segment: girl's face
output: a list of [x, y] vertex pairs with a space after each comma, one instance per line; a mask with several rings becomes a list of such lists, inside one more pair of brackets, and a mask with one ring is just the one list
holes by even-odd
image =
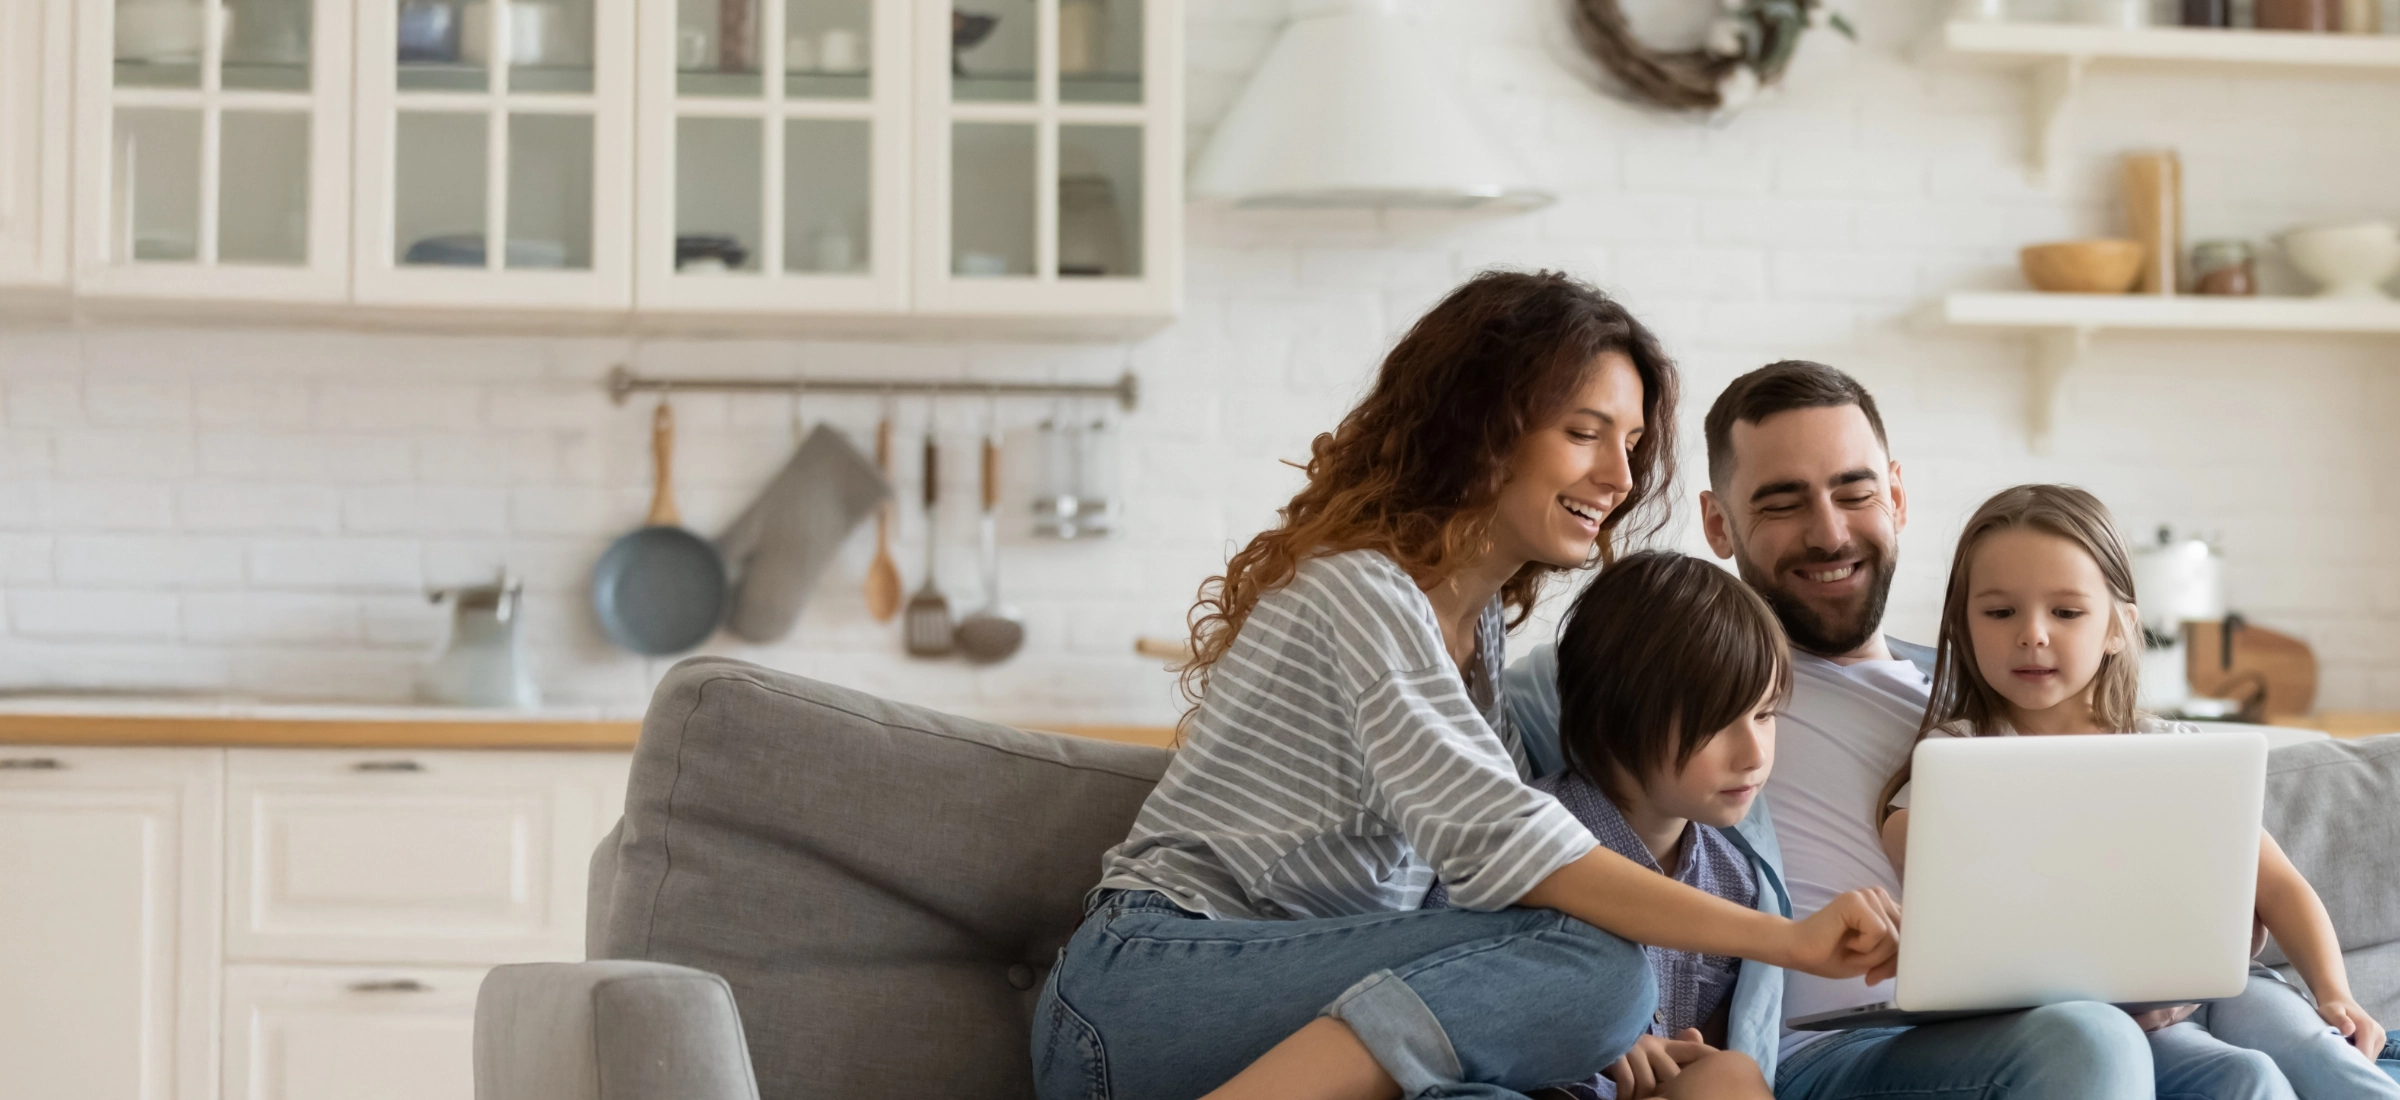
[[2011, 528], [1987, 535], [1971, 555], [1967, 601], [1968, 625], [1975, 665], [1983, 679], [2009, 702], [2016, 727], [2020, 733], [2090, 732], [2092, 691], [2103, 657], [2125, 649], [2124, 614], [2094, 559], [2073, 541], [2033, 529]]
[[1643, 384], [1631, 360], [1619, 351], [1602, 353], [1586, 386], [1568, 402], [1563, 413], [1520, 439], [1512, 456], [1510, 476], [1499, 497], [1493, 526], [1494, 550], [1511, 558], [1570, 568], [1585, 564], [1605, 519], [1633, 488], [1630, 453], [1643, 434]]
[[1751, 711], [1713, 735], [1678, 772], [1670, 763], [1643, 785], [1641, 797], [1660, 815], [1722, 828], [1731, 827], [1745, 818], [1770, 772], [1774, 759], [1776, 730], [1772, 696], [1762, 699]]

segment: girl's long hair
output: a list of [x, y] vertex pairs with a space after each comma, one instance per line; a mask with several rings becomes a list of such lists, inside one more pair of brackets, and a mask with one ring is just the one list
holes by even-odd
[[[2009, 728], [2007, 700], [1984, 677], [1974, 657], [1969, 620], [1969, 573], [1975, 551], [1987, 535], [2011, 529], [2029, 529], [2062, 538], [2081, 548], [2098, 566], [2113, 602], [2110, 631], [2127, 643], [2116, 653], [2104, 654], [2094, 679], [2093, 716], [2096, 724], [2111, 732], [2131, 731], [2141, 716], [2136, 708], [2141, 639], [2137, 624], [2133, 575], [2129, 553], [2108, 508], [2089, 492], [2072, 486], [2035, 483], [2006, 489], [1989, 499], [1969, 518], [1955, 551], [1940, 624], [1934, 682], [1917, 739], [1948, 725], [1974, 736], [1992, 735]], [[1890, 801], [1912, 776], [1912, 764], [1906, 760], [1882, 788], [1874, 813], [1878, 828], [1891, 815]]]
[[[1358, 549], [1381, 550], [1423, 586], [1432, 589], [1487, 550], [1496, 504], [1520, 438], [1553, 420], [1590, 379], [1603, 352], [1623, 353], [1642, 381], [1644, 430], [1629, 456], [1632, 485], [1601, 525], [1600, 559], [1609, 560], [1629, 530], [1653, 534], [1668, 522], [1667, 488], [1673, 475], [1678, 374], [1653, 334], [1622, 306], [1590, 285], [1560, 273], [1488, 271], [1455, 289], [1411, 328], [1385, 358], [1371, 391], [1334, 429], [1313, 439], [1304, 488], [1279, 511], [1279, 522], [1231, 557], [1223, 574], [1204, 581], [1188, 618], [1192, 655], [1180, 671], [1188, 724], [1206, 690], [1213, 666], [1226, 652], [1262, 596], [1290, 582], [1306, 559]], [[1529, 613], [1554, 566], [1531, 561], [1507, 581], [1501, 592], [1513, 628]]]

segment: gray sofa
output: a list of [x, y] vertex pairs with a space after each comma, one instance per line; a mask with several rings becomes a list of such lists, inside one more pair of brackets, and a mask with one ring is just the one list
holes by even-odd
[[[478, 1100], [773, 1100], [1024, 1097], [1031, 1093], [1027, 1026], [1044, 975], [1074, 926], [1101, 852], [1121, 838], [1169, 756], [1164, 750], [1028, 732], [944, 715], [731, 660], [699, 657], [673, 668], [657, 691], [636, 751], [624, 819], [592, 858], [587, 962], [499, 967], [486, 978], [476, 1011], [476, 1076]], [[2342, 934], [2358, 996], [2383, 1021], [2400, 1018], [2400, 737], [2351, 742], [2319, 741], [2276, 750], [2269, 780], [2267, 823], [2323, 893]]]

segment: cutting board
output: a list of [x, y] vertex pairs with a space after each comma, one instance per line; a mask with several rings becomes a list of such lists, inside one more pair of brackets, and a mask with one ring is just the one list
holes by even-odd
[[2318, 665], [2310, 645], [2295, 637], [2243, 622], [2233, 633], [2231, 662], [2225, 660], [2223, 625], [2218, 621], [2187, 623], [2187, 675], [2194, 695], [2244, 701], [2243, 719], [2252, 721], [2313, 713], [2318, 680]]

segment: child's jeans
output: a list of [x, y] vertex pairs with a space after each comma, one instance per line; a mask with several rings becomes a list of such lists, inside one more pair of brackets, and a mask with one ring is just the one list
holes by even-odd
[[1322, 1015], [1343, 1020], [1409, 1097], [1516, 1098], [1544, 1085], [1589, 1078], [1629, 1050], [1656, 1009], [1650, 968], [1640, 947], [1549, 909], [1406, 911], [1310, 920], [1215, 920], [1190, 916], [1150, 891], [1117, 891], [1099, 897], [1061, 955], [1034, 1013], [1031, 1053], [1040, 1100], [1188, 1100], [1220, 1086], [1279, 1042]]
[[2243, 994], [2203, 1006], [2184, 1022], [2150, 1034], [2159, 1100], [2400, 1100], [2400, 1085], [2372, 1060], [2362, 1056], [2323, 1021], [2301, 991], [2268, 972], [2255, 968]]

